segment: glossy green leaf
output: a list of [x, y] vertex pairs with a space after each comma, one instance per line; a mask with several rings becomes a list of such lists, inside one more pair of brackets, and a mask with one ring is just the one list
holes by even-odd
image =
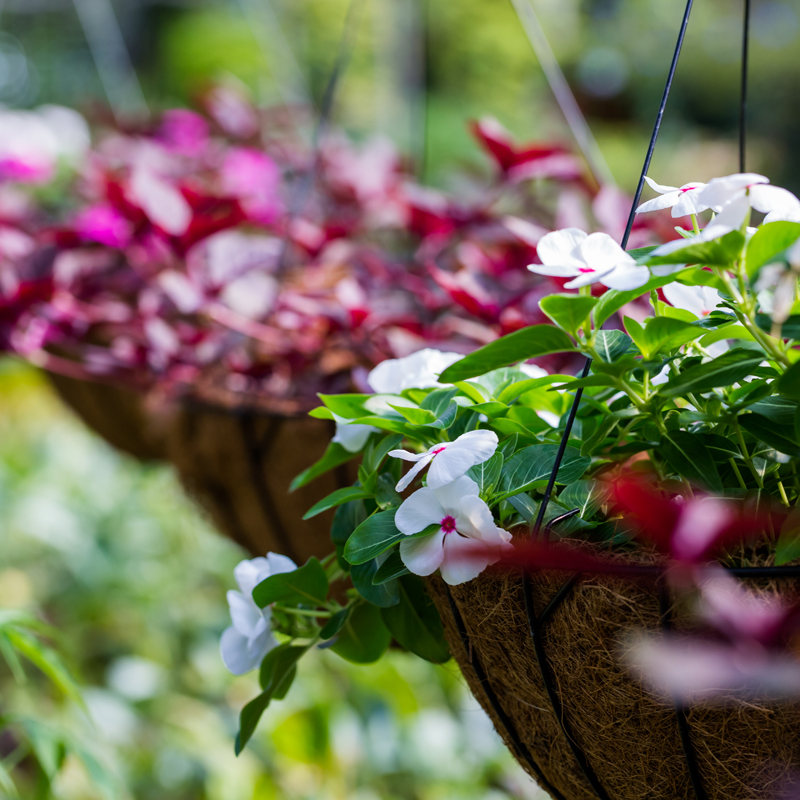
[[646, 360], [652, 360], [659, 352], [668, 352], [685, 343], [703, 335], [704, 331], [688, 322], [673, 317], [657, 317], [650, 320], [643, 326], [626, 316], [624, 322], [628, 332]]
[[800, 238], [800, 223], [783, 221], [778, 221], [761, 225], [748, 243], [746, 253], [746, 268], [748, 275], [752, 277], [759, 271], [761, 267], [778, 259], [779, 255]]
[[571, 510], [575, 508], [580, 509], [579, 516], [584, 519], [590, 519], [608, 499], [610, 495], [610, 490], [607, 484], [589, 480], [580, 480], [567, 486], [559, 495], [558, 500], [563, 507]]
[[796, 440], [793, 425], [779, 424], [760, 413], [749, 413], [740, 416], [738, 420], [741, 427], [756, 438], [783, 454], [796, 457], [800, 455], [800, 446]]
[[383, 622], [380, 608], [365, 602], [355, 604], [339, 633], [336, 642], [329, 648], [345, 660], [358, 664], [366, 664], [373, 663], [381, 658], [388, 648], [391, 641], [391, 633]]
[[632, 338], [620, 330], [601, 330], [596, 333], [595, 340], [595, 350], [603, 361], [607, 363], [612, 363], [628, 352], [632, 343]]
[[545, 296], [539, 303], [541, 310], [557, 325], [572, 336], [577, 338], [578, 331], [587, 325], [591, 312], [599, 300], [593, 297], [576, 294], [565, 294], [555, 293]]
[[337, 635], [344, 625], [350, 612], [350, 607], [347, 606], [334, 613], [320, 631], [320, 639], [326, 641]]
[[668, 431], [664, 437], [657, 451], [673, 468], [679, 475], [687, 479], [693, 484], [705, 487], [713, 491], [722, 491], [723, 487], [714, 458], [699, 437], [685, 431]]
[[739, 259], [745, 243], [745, 236], [740, 231], [732, 231], [719, 239], [708, 242], [692, 243], [692, 239], [687, 239], [687, 246], [665, 256], [649, 256], [646, 263], [650, 266], [689, 264], [720, 266], [729, 266]]
[[399, 580], [400, 602], [395, 606], [382, 609], [381, 614], [383, 620], [389, 630], [398, 643], [411, 652], [428, 661], [435, 663], [444, 663], [450, 659], [450, 654], [439, 613], [425, 588], [423, 581], [415, 575], [407, 575]]
[[440, 381], [451, 383], [462, 381], [484, 374], [495, 369], [543, 355], [562, 352], [571, 352], [575, 349], [573, 343], [565, 333], [551, 325], [542, 324], [531, 326], [503, 337], [483, 347], [448, 367], [440, 376]]
[[318, 461], [295, 477], [290, 486], [290, 491], [292, 492], [306, 485], [318, 477], [343, 464], [355, 458], [359, 454], [350, 452], [337, 443], [331, 443], [327, 448], [325, 453]]
[[[500, 486], [505, 496], [526, 491], [535, 484], [548, 480], [555, 464], [558, 445], [532, 445], [519, 451], [505, 462], [502, 470]], [[557, 484], [567, 484], [579, 479], [591, 463], [591, 459], [580, 455], [580, 451], [572, 447], [567, 447], [557, 475]]]
[[780, 377], [776, 383], [776, 389], [779, 394], [796, 400], [800, 400], [800, 360], [794, 364]]
[[397, 509], [393, 508], [388, 510], [375, 513], [359, 525], [348, 539], [344, 551], [344, 557], [351, 564], [361, 564], [371, 560], [385, 551], [397, 542], [402, 540], [404, 536], [397, 528], [394, 521]]
[[367, 498], [371, 494], [360, 487], [353, 486], [349, 487], [345, 487], [336, 490], [318, 502], [303, 516], [303, 520], [307, 520], [312, 518], [323, 512], [341, 505], [350, 501]]
[[593, 312], [595, 328], [601, 328], [605, 321], [622, 308], [626, 304], [642, 296], [647, 294], [651, 291], [674, 281], [675, 275], [652, 278], [640, 288], [626, 291], [608, 290], [601, 296]]
[[395, 605], [399, 602], [398, 584], [396, 580], [374, 583], [374, 578], [384, 559], [382, 555], [369, 561], [352, 566], [350, 574], [354, 587], [365, 600], [373, 605], [383, 608]]
[[311, 557], [306, 564], [293, 571], [270, 576], [257, 585], [253, 591], [253, 599], [259, 607], [264, 608], [273, 603], [280, 603], [288, 605], [308, 605], [315, 606], [324, 602], [327, 597], [329, 585], [325, 571], [317, 558]]
[[755, 368], [764, 360], [764, 355], [758, 351], [735, 348], [706, 363], [699, 363], [685, 370], [679, 375], [673, 375], [667, 384], [657, 388], [662, 396], [672, 397], [690, 392], [695, 393], [706, 392], [721, 386], [728, 386], [750, 376]]
[[501, 452], [496, 452], [493, 456], [480, 464], [473, 466], [465, 474], [477, 483], [480, 490], [483, 493], [496, 486], [503, 466], [503, 456]]
[[404, 417], [408, 421], [415, 425], [425, 425], [435, 421], [436, 417], [433, 412], [427, 409], [397, 405], [391, 407]]
[[380, 566], [373, 577], [373, 584], [377, 585], [397, 578], [409, 573], [408, 569], [404, 565], [400, 556], [399, 549], [394, 549]]

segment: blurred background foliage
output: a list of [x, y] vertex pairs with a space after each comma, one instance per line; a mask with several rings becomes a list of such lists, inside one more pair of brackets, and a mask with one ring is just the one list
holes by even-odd
[[65, 800], [254, 800], [495, 800], [538, 797], [536, 789], [515, 764], [452, 665], [437, 667], [397, 651], [376, 667], [355, 667], [322, 650], [306, 661], [286, 701], [269, 710], [249, 748], [237, 759], [232, 751], [239, 709], [258, 691], [256, 675], [234, 678], [221, 665], [218, 638], [229, 622], [225, 593], [232, 585], [232, 569], [243, 556], [236, 546], [215, 534], [188, 503], [168, 467], [145, 467], [113, 452], [64, 411], [36, 373], [7, 363], [0, 377], [0, 638], [6, 614], [25, 612], [48, 622], [55, 632], [45, 632], [43, 642], [54, 646], [80, 686], [82, 701], [59, 666], [58, 684], [21, 657], [27, 681], [18, 680], [0, 659], [0, 797], [13, 797], [9, 775], [23, 800], [53, 796]]
[[[251, 748], [235, 760], [232, 744], [238, 710], [255, 692], [254, 677], [231, 678], [218, 656], [218, 635], [228, 623], [225, 598], [240, 551], [211, 532], [184, 498], [169, 470], [133, 464], [94, 439], [64, 412], [35, 373], [8, 363], [0, 375], [0, 611], [0, 626], [19, 623], [38, 648], [18, 656], [28, 681], [0, 662], [0, 796], [13, 796], [10, 775], [23, 798], [71, 798], [359, 800], [488, 800], [537, 796], [466, 691], [453, 665], [438, 669], [396, 652], [379, 669], [350, 667], [328, 653], [309, 660], [286, 702], [270, 710]], [[457, 167], [486, 168], [466, 129], [469, 118], [493, 114], [523, 140], [570, 137], [509, 0], [368, 0], [361, 15], [352, 60], [340, 84], [334, 120], [358, 138], [375, 133], [391, 136], [410, 156], [425, 153], [425, 178], [444, 185]], [[114, 0], [113, 7], [149, 108], [188, 104], [214, 80], [238, 80], [250, 87], [259, 102], [322, 97], [338, 48], [350, 0], [147, 0]], [[683, 0], [533, 0], [544, 28], [619, 184], [630, 191], [638, 175], [684, 6]], [[729, 0], [697, 2], [651, 173], [656, 180], [677, 185], [735, 171], [742, 3]], [[93, 24], [110, 60], [120, 59], [102, 17], [107, 0], [6, 0], [0, 4], [0, 103], [16, 108], [58, 101], [95, 115], [105, 105], [104, 88], [80, 20]], [[788, 0], [753, 0], [748, 166], [796, 192], [800, 189], [800, 105], [793, 101], [800, 90], [800, 8]], [[50, 678], [30, 663], [38, 651], [59, 667]], [[67, 668], [83, 688], [84, 706], [68, 692]], [[26, 613], [53, 626], [53, 631], [25, 627]]]

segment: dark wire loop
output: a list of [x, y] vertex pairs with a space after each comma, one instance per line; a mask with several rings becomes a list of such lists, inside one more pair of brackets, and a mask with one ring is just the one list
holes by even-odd
[[565, 800], [564, 796], [546, 779], [527, 746], [522, 740], [513, 723], [502, 707], [479, 658], [474, 651], [463, 619], [448, 585], [444, 584], [451, 611], [467, 658], [475, 673], [483, 689], [490, 706], [499, 719], [514, 747], [528, 765], [535, 776], [540, 787], [544, 789], [556, 800]]
[[[693, 742], [692, 742], [686, 709], [682, 701], [675, 699], [674, 704], [679, 735], [690, 781], [697, 800], [708, 800], [704, 787]], [[657, 585], [657, 590], [662, 630], [667, 634], [672, 628], [672, 617], [668, 590], [662, 576]]]

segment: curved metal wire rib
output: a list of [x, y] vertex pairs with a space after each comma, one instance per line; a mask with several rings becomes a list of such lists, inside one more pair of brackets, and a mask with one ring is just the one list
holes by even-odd
[[[541, 624], [535, 612], [532, 583], [528, 574], [523, 576], [524, 598], [530, 631], [542, 675], [549, 698], [574, 757], [586, 779], [600, 800], [607, 800], [608, 796], [596, 776], [585, 754], [571, 734], [569, 723], [564, 714], [563, 707], [553, 682], [552, 672], [541, 631]], [[684, 40], [694, 0], [687, 0], [678, 37], [645, 159], [627, 222], [621, 245], [624, 249], [628, 242], [647, 173], [651, 162]], [[576, 391], [546, 490], [540, 506], [533, 532], [534, 537], [539, 534], [583, 392], [581, 387]], [[559, 602], [567, 595], [571, 587], [567, 586], [558, 592]], [[582, 372], [582, 377], [587, 376], [592, 360], [587, 359]]]
[[536, 777], [537, 782], [556, 800], [565, 800], [564, 796], [545, 778], [529, 749], [522, 740], [513, 723], [501, 706], [480, 660], [473, 650], [465, 624], [449, 587], [445, 583], [445, 589], [452, 614], [463, 646], [469, 662], [482, 686], [489, 704], [504, 727], [509, 738], [518, 752], [529, 766]]

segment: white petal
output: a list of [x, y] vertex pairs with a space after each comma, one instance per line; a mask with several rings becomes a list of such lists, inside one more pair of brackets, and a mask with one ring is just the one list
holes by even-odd
[[445, 515], [449, 515], [455, 518], [459, 515], [462, 502], [468, 497], [478, 497], [480, 491], [477, 483], [467, 476], [462, 476], [456, 480], [441, 487], [435, 490], [436, 497], [444, 511]]
[[681, 198], [681, 193], [677, 190], [657, 197], [639, 205], [636, 210], [636, 213], [645, 213], [660, 210], [674, 206]]
[[227, 598], [233, 626], [238, 633], [246, 637], [250, 636], [256, 627], [263, 618], [261, 611], [252, 599], [236, 591], [227, 591]]
[[700, 193], [699, 200], [709, 208], [719, 211], [725, 205], [750, 186], [761, 183], [769, 183], [768, 178], [757, 174], [749, 173], [741, 173], [711, 180]]
[[271, 575], [286, 573], [291, 572], [297, 569], [297, 564], [289, 557], [271, 552], [269, 552], [266, 557], [269, 565]]
[[678, 191], [677, 187], [662, 185], [658, 184], [648, 176], [645, 176], [645, 180], [652, 189], [660, 194], [666, 194]]
[[381, 394], [369, 397], [363, 404], [364, 409], [372, 414], [380, 416], [388, 416], [403, 419], [402, 415], [393, 407], [418, 408], [417, 404], [408, 399], [398, 395], [391, 395]]
[[486, 569], [488, 565], [495, 562], [497, 558], [488, 553], [475, 552], [475, 541], [460, 536], [456, 533], [451, 533], [445, 537], [441, 567], [441, 574], [444, 581], [450, 585], [457, 585], [473, 579]]
[[547, 265], [541, 264], [529, 264], [527, 269], [536, 274], [555, 277], [570, 277], [579, 273], [578, 267], [571, 265], [559, 265], [551, 264]]
[[227, 669], [235, 675], [242, 675], [256, 668], [260, 662], [261, 658], [254, 658], [248, 651], [248, 639], [237, 632], [232, 626], [223, 631], [220, 642], [220, 650], [222, 659]]
[[403, 476], [396, 486], [396, 491], [401, 492], [407, 488], [415, 478], [435, 457], [431, 454], [423, 454], [421, 459]]
[[765, 224], [770, 222], [781, 221], [800, 222], [800, 203], [797, 207], [787, 208], [780, 211], [773, 211], [767, 214], [764, 220]]
[[650, 279], [650, 273], [648, 267], [639, 267], [627, 268], [621, 267], [614, 270], [601, 278], [600, 282], [604, 285], [612, 289], [623, 291], [627, 291], [641, 287]]
[[580, 251], [587, 265], [596, 270], [604, 270], [624, 266], [634, 266], [636, 262], [630, 255], [626, 253], [612, 237], [604, 233], [593, 233], [581, 244]]
[[332, 441], [339, 444], [347, 451], [353, 453], [357, 453], [363, 449], [371, 433], [378, 431], [375, 427], [367, 425], [353, 424], [348, 420], [337, 415], [333, 414], [334, 419], [336, 423], [336, 431]]
[[613, 266], [602, 270], [596, 270], [589, 272], [584, 272], [580, 274], [576, 278], [569, 282], [564, 284], [564, 288], [570, 289], [577, 288], [598, 282], [606, 275], [613, 271]]
[[234, 577], [243, 595], [250, 598], [253, 590], [259, 582], [270, 575], [269, 562], [263, 556], [248, 560], [244, 560], [237, 565], [234, 569]]
[[434, 523], [439, 524], [447, 515], [434, 490], [423, 486], [403, 501], [395, 516], [395, 525], [400, 532], [407, 535], [418, 533]]
[[463, 354], [441, 351], [431, 348], [426, 348], [406, 357], [387, 360], [376, 366], [368, 375], [367, 382], [374, 392], [381, 394], [398, 394], [408, 388], [431, 388], [440, 386], [438, 376], [451, 364], [463, 358]]
[[705, 187], [705, 183], [694, 184], [694, 188], [682, 192], [680, 198], [673, 208], [672, 213], [672, 217], [679, 217], [694, 214], [698, 214], [710, 207], [702, 202], [700, 198], [701, 190]]
[[425, 576], [431, 575], [441, 564], [444, 556], [443, 546], [444, 532], [440, 530], [433, 535], [414, 539], [406, 539], [401, 541], [399, 550], [401, 559], [403, 563], [409, 571], [416, 575]]
[[462, 535], [485, 542], [486, 544], [500, 546], [510, 540], [511, 534], [496, 525], [491, 511], [487, 504], [478, 496], [473, 495], [462, 498], [456, 517], [456, 528]]
[[412, 462], [417, 462], [425, 458], [430, 454], [430, 450], [422, 453], [415, 453], [403, 450], [393, 450], [388, 453], [389, 456], [401, 459], [402, 460]]
[[465, 474], [470, 468], [487, 460], [495, 453], [498, 443], [498, 437], [493, 431], [479, 430], [474, 430], [461, 435], [444, 450], [436, 455], [430, 468], [427, 481], [428, 485], [434, 489], [442, 487], [456, 480]]
[[768, 185], [758, 185], [751, 187], [749, 193], [750, 205], [756, 210], [766, 214], [773, 213], [790, 213], [800, 207], [800, 200], [793, 194], [784, 188]]
[[709, 224], [704, 231], [704, 233], [711, 230], [720, 231], [724, 228], [724, 232], [715, 232], [714, 238], [719, 237], [730, 231], [740, 229], [745, 223], [749, 215], [750, 209], [750, 199], [745, 193], [737, 196], [723, 207], [716, 217]]
[[549, 233], [542, 238], [537, 247], [537, 254], [543, 265], [554, 266], [571, 266], [577, 268], [584, 265], [579, 253], [579, 246], [588, 237], [585, 232], [577, 228], [568, 228]]

